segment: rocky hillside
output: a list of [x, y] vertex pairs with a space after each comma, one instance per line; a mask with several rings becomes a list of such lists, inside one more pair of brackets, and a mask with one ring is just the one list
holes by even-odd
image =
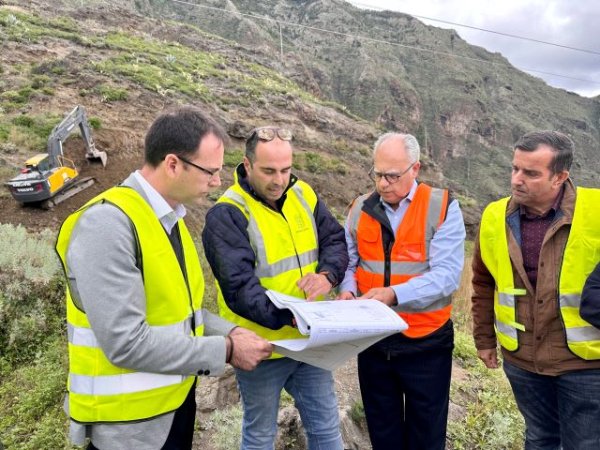
[[341, 219], [350, 200], [371, 188], [367, 176], [370, 147], [377, 136], [388, 129], [415, 133], [424, 148], [422, 180], [451, 187], [462, 202], [469, 231], [475, 230], [480, 210], [487, 202], [507, 192], [512, 142], [526, 131], [538, 128], [555, 128], [571, 134], [578, 148], [573, 177], [582, 185], [598, 185], [600, 102], [546, 86], [542, 81], [513, 69], [502, 56], [467, 44], [452, 31], [427, 26], [403, 14], [360, 10], [340, 0], [251, 2], [242, 0], [179, 1], [173, 0], [26, 0], [1, 0], [0, 7], [0, 179], [9, 179], [24, 159], [44, 149], [48, 132], [75, 104], [83, 104], [95, 120], [97, 145], [110, 154], [106, 171], [85, 164], [81, 142], [75, 137], [66, 142], [67, 155], [82, 165], [82, 176], [96, 176], [98, 184], [49, 213], [18, 206], [4, 191], [0, 196], [0, 220], [35, 227], [56, 226], [66, 215], [92, 195], [117, 182], [140, 164], [143, 134], [151, 121], [164, 107], [189, 102], [203, 107], [226, 127], [232, 139], [227, 158], [228, 173], [241, 158], [242, 138], [253, 126], [274, 122], [291, 128], [295, 133], [296, 172], [313, 184]]
[[[151, 121], [162, 109], [176, 104], [193, 103], [203, 108], [224, 125], [232, 139], [227, 149], [224, 188], [230, 183], [232, 168], [241, 161], [243, 139], [254, 126], [275, 123], [293, 130], [295, 138], [295, 172], [312, 182], [341, 219], [347, 205], [356, 195], [369, 189], [370, 184], [366, 174], [369, 167], [370, 146], [380, 131], [374, 125], [347, 112], [343, 106], [318, 98], [302, 89], [296, 82], [265, 66], [243, 47], [204, 32], [187, 24], [154, 20], [118, 7], [104, 6], [57, 5], [50, 11], [46, 2], [21, 2], [23, 6], [9, 5], [0, 6], [0, 38], [2, 45], [0, 56], [0, 179], [11, 178], [25, 159], [44, 149], [48, 134], [54, 125], [76, 104], [84, 105], [95, 126], [94, 135], [98, 147], [108, 152], [109, 160], [106, 170], [85, 164], [83, 144], [77, 136], [66, 141], [65, 152], [81, 169], [82, 176], [94, 176], [98, 180], [94, 186], [48, 212], [19, 206], [4, 190], [0, 196], [1, 222], [22, 223], [31, 228], [54, 227], [70, 212], [99, 191], [118, 182], [141, 163], [143, 136]], [[425, 177], [440, 178], [433, 167], [425, 170]]]
[[[356, 115], [375, 122], [384, 129], [408, 131], [416, 135], [449, 182], [456, 189], [477, 199], [481, 205], [507, 192], [512, 143], [524, 133], [536, 129], [556, 129], [571, 135], [578, 149], [573, 175], [581, 185], [598, 185], [600, 141], [600, 98], [587, 99], [561, 89], [551, 88], [540, 79], [514, 69], [502, 55], [468, 44], [453, 31], [429, 26], [407, 15], [387, 11], [379, 12], [359, 9], [341, 0], [269, 0], [258, 2], [243, 0], [192, 0], [184, 2], [169, 0], [135, 0], [134, 7], [145, 13], [186, 21], [203, 29], [244, 44], [270, 56], [265, 63], [281, 71], [317, 96], [343, 104]], [[278, 56], [283, 49], [283, 60]]]

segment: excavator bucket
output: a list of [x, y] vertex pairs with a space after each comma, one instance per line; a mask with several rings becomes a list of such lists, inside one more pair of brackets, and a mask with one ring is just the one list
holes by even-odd
[[103, 167], [106, 167], [107, 161], [107, 156], [106, 152], [93, 149], [90, 152], [86, 153], [86, 157], [88, 161], [96, 162], [100, 161], [102, 163]]

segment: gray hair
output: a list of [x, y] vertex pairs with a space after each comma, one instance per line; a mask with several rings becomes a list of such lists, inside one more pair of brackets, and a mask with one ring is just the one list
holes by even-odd
[[415, 163], [419, 161], [420, 157], [420, 146], [416, 138], [412, 135], [399, 133], [390, 132], [382, 135], [378, 138], [374, 145], [373, 150], [373, 157], [380, 146], [387, 141], [391, 139], [396, 139], [401, 140], [404, 144], [407, 154], [411, 163]]

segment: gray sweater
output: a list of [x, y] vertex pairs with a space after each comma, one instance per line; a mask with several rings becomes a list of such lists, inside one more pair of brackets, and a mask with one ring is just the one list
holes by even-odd
[[[226, 348], [224, 336], [235, 326], [203, 309], [205, 337], [193, 337], [165, 332], [159, 329], [149, 327], [146, 321], [146, 300], [141, 272], [136, 266], [136, 244], [131, 221], [122, 211], [107, 203], [92, 206], [82, 214], [73, 231], [67, 253], [67, 261], [69, 282], [78, 292], [82, 305], [102, 350], [113, 364], [133, 370], [166, 374], [197, 375], [209, 374], [213, 376], [220, 374], [224, 371]], [[167, 438], [175, 413], [168, 413], [155, 418], [134, 423], [98, 424], [82, 424], [71, 421], [70, 437], [74, 445], [83, 445], [84, 437], [90, 437], [98, 449], [127, 450], [133, 448], [160, 449]], [[133, 188], [147, 200], [138, 182], [131, 174], [122, 184]], [[68, 414], [68, 397], [65, 403]]]

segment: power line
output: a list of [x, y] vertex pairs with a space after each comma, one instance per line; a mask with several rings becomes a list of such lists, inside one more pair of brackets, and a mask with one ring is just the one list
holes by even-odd
[[[408, 15], [414, 17], [461, 27], [489, 33], [513, 38], [562, 48], [600, 56], [600, 52], [582, 48], [569, 46], [562, 44], [541, 40], [525, 36], [517, 35], [468, 25], [420, 15], [415, 14], [398, 10], [389, 10], [392, 11]], [[385, 8], [381, 8], [353, 1], [350, 1], [351, 4], [381, 11], [385, 10]]]
[[[408, 49], [456, 58], [502, 67], [508, 67], [506, 64], [472, 57], [414, 46], [386, 40], [336, 31], [272, 18], [272, 17], [263, 16], [235, 11], [230, 11], [222, 8], [192, 3], [182, 0], [169, 0], [172, 2], [204, 9], [207, 9], [250, 18], [278, 23], [294, 27], [297, 27], [311, 30], [364, 41], [368, 42], [385, 44]], [[599, 81], [578, 78], [570, 76], [521, 67], [520, 70], [529, 72], [558, 77], [571, 80], [600, 85]]]

